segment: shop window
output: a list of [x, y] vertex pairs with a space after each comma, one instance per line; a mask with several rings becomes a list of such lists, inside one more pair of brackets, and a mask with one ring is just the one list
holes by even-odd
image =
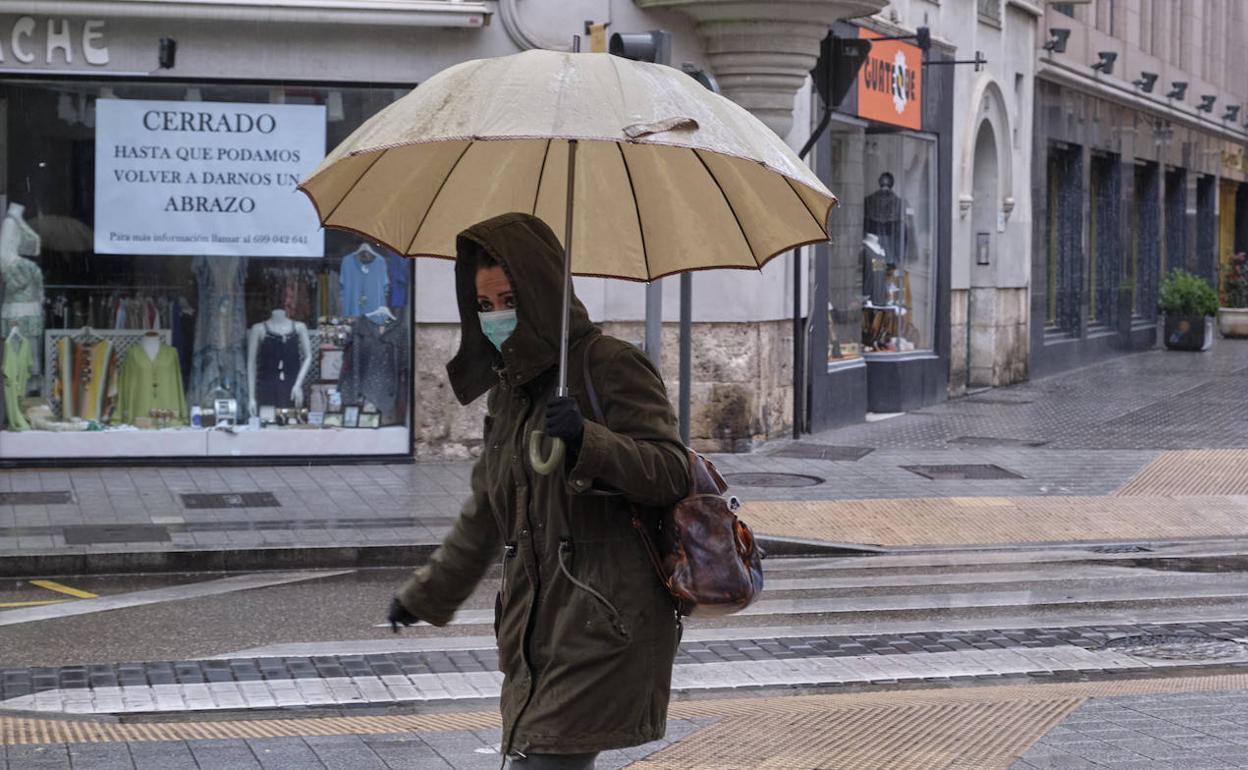
[[867, 135], [864, 148], [863, 171], [866, 194], [863, 200], [861, 282], [863, 302], [862, 342], [865, 352], [906, 352], [918, 349], [931, 350], [934, 340], [936, 201], [936, 146], [933, 140], [909, 134], [882, 133]]
[[[3, 276], [4, 370], [24, 373], [5, 382], [4, 457], [46, 457], [54, 444], [57, 456], [130, 456], [396, 454], [409, 452], [410, 263], [346, 233], [320, 230], [310, 204], [292, 188], [333, 146], [398, 95], [394, 89], [293, 87], [121, 81], [0, 81], [0, 194], [6, 230], [30, 235], [16, 240], [0, 234], [0, 272]], [[49, 444], [42, 436], [77, 433]]]
[[1131, 222], [1131, 247], [1129, 256], [1128, 277], [1134, 287], [1132, 316], [1152, 319], [1156, 309], [1160, 260], [1159, 171], [1156, 163], [1136, 161], [1133, 174], [1133, 188]]
[[1097, 154], [1092, 157], [1090, 171], [1089, 238], [1090, 250], [1088, 292], [1089, 300], [1088, 325], [1110, 325], [1116, 323], [1121, 259], [1119, 205], [1120, 196], [1118, 155]]
[[1196, 256], [1197, 274], [1209, 281], [1211, 285], [1217, 286], [1217, 276], [1218, 254], [1217, 248], [1218, 224], [1215, 198], [1217, 186], [1215, 176], [1203, 175], [1197, 179], [1196, 194]]
[[936, 193], [937, 173], [935, 141], [916, 134], [892, 132], [875, 133], [852, 129], [833, 132], [831, 136], [832, 184], [840, 191], [842, 205], [833, 221], [829, 284], [829, 364], [854, 359], [866, 354], [888, 354], [933, 349], [936, 269]]
[[1046, 327], [1051, 331], [1078, 334], [1080, 326], [1080, 314], [1083, 292], [1081, 243], [1084, 199], [1082, 191], [1081, 151], [1078, 147], [1054, 144], [1050, 147], [1047, 160], [1046, 234]]
[[1186, 247], [1187, 243], [1186, 220], [1186, 172], [1182, 169], [1172, 169], [1165, 172], [1164, 211], [1165, 235], [1165, 257], [1164, 272], [1169, 273], [1173, 268], [1186, 268]]

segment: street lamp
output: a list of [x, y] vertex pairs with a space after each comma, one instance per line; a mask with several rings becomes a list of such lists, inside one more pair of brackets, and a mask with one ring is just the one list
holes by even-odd
[[1048, 52], [1058, 54], [1065, 53], [1067, 48], [1067, 43], [1071, 33], [1071, 30], [1067, 28], [1050, 28], [1049, 32], [1050, 36], [1048, 40], [1043, 44], [1042, 48]]
[[1143, 93], [1152, 93], [1156, 82], [1159, 76], [1157, 73], [1141, 71], [1139, 79], [1133, 81], [1133, 85], [1140, 89]]
[[1099, 61], [1091, 65], [1092, 69], [1106, 75], [1111, 75], [1113, 71], [1114, 66], [1118, 53], [1111, 51], [1101, 51], [1098, 53]]

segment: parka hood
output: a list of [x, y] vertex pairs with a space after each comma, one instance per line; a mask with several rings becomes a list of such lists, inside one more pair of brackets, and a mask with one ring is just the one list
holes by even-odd
[[[549, 369], [557, 366], [560, 346], [563, 266], [563, 248], [549, 226], [536, 217], [522, 213], [509, 213], [479, 223], [458, 234], [455, 270], [457, 302], [461, 321], [461, 343], [458, 351], [447, 366], [450, 383], [460, 403], [467, 405], [485, 393], [503, 377], [514, 386], [523, 385]], [[508, 276], [517, 299], [517, 328], [498, 352], [486, 337], [480, 328], [475, 280], [479, 249], [498, 261]], [[585, 308], [573, 293], [570, 310], [570, 343], [598, 329], [590, 321]]]

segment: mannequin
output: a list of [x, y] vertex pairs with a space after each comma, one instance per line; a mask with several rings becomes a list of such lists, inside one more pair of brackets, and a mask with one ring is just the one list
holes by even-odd
[[248, 335], [248, 357], [247, 370], [249, 389], [249, 414], [258, 415], [260, 406], [273, 406], [279, 408], [302, 407], [304, 402], [303, 385], [312, 362], [312, 350], [306, 324], [289, 318], [284, 310], [279, 308], [272, 311], [269, 319], [252, 326]]
[[909, 254], [913, 228], [911, 218], [906, 209], [905, 201], [894, 192], [895, 179], [891, 173], [883, 172], [878, 179], [879, 189], [864, 199], [864, 233], [877, 235], [890, 267], [903, 266]]
[[181, 375], [180, 360], [176, 349], [163, 343], [156, 332], [148, 332], [134, 345], [127, 350], [123, 359], [120, 377], [119, 392], [122, 422], [147, 427], [156, 419], [154, 413], [163, 413], [165, 419], [171, 419], [177, 424], [186, 424], [190, 418]]
[[872, 304], [881, 306], [888, 303], [888, 293], [886, 289], [886, 274], [887, 258], [886, 253], [876, 234], [868, 232], [863, 241], [863, 294], [867, 296]]
[[39, 266], [31, 260], [23, 257], [37, 256], [41, 249], [40, 237], [23, 219], [24, 208], [21, 204], [11, 203], [0, 226], [0, 276], [5, 288], [3, 303], [0, 307], [0, 326], [7, 331], [16, 325], [31, 345], [32, 373], [37, 376], [40, 371], [40, 358], [43, 336], [43, 277]]
[[159, 335], [153, 332], [148, 332], [140, 341], [140, 345], [151, 361], [155, 362], [161, 346]]

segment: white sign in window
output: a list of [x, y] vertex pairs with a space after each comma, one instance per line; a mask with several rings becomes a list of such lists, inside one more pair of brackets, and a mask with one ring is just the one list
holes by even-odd
[[325, 241], [313, 206], [295, 187], [325, 155], [326, 117], [325, 106], [101, 99], [96, 102], [95, 252], [109, 254], [253, 256], [264, 257], [323, 257]]

